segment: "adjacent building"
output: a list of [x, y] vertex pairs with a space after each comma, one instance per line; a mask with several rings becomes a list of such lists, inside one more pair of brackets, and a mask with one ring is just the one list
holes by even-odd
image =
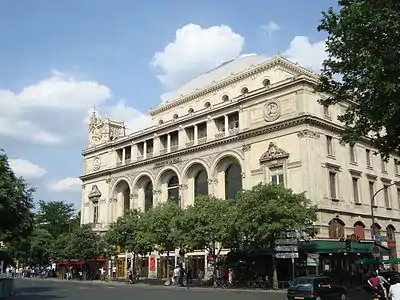
[[[84, 162], [84, 173], [82, 177], [82, 223], [90, 223], [96, 231], [102, 232], [128, 209], [139, 208], [144, 212], [160, 201], [175, 201], [183, 208], [193, 203], [197, 195], [212, 194], [223, 199], [232, 199], [240, 189], [247, 189], [258, 183], [273, 182], [306, 194], [319, 208], [317, 224], [320, 231], [318, 238], [322, 240], [339, 240], [353, 234], [361, 240], [371, 240], [372, 228], [377, 236], [388, 236], [392, 256], [397, 256], [396, 238], [400, 229], [400, 186], [395, 183], [400, 179], [398, 157], [392, 157], [385, 163], [371, 146], [367, 137], [352, 146], [340, 143], [341, 124], [336, 118], [345, 110], [345, 104], [325, 107], [318, 103], [318, 99], [325, 96], [314, 93], [314, 87], [319, 77], [306, 69], [279, 56], [270, 59], [253, 54], [230, 61], [200, 76], [169, 95], [165, 102], [150, 110], [153, 126], [127, 136], [123, 123], [93, 115], [90, 120], [89, 145], [83, 152]], [[201, 264], [207, 265], [207, 259], [202, 253], [198, 253]]]

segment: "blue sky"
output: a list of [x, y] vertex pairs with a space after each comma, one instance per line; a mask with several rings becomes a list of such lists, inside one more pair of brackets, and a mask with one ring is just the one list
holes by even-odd
[[83, 172], [81, 150], [87, 146], [87, 125], [84, 120], [95, 104], [99, 112], [126, 121], [129, 130], [137, 130], [151, 122], [146, 115], [149, 108], [161, 104], [161, 94], [175, 89], [187, 81], [227, 60], [249, 53], [256, 53], [271, 56], [279, 53], [317, 72], [325, 54], [323, 45], [324, 35], [316, 30], [322, 11], [338, 2], [331, 0], [248, 0], [244, 1], [176, 0], [140, 1], [116, 0], [31, 0], [3, 0], [0, 4], [0, 37], [2, 42], [0, 57], [0, 147], [5, 149], [15, 172], [37, 187], [36, 200], [64, 200], [72, 202], [79, 208], [80, 196], [80, 186], [77, 177]]

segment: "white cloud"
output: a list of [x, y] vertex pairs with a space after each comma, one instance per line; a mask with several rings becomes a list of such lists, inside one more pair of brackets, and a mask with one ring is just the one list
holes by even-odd
[[110, 89], [106, 86], [94, 81], [80, 80], [61, 72], [53, 71], [50, 77], [24, 88], [19, 93], [6, 90], [0, 90], [0, 107], [7, 108], [0, 111], [0, 136], [4, 136], [44, 144], [58, 144], [66, 141], [72, 135], [75, 139], [77, 134], [82, 135], [83, 131], [80, 127], [88, 112], [95, 104], [103, 111], [109, 110], [113, 112], [112, 116], [119, 119], [124, 118], [130, 124], [143, 124], [146, 116], [133, 108], [123, 105], [129, 113], [121, 109], [119, 104], [115, 105], [111, 100], [112, 96]]
[[312, 43], [308, 37], [304, 36], [296, 36], [290, 43], [289, 47], [283, 54], [286, 58], [290, 60], [299, 63], [302, 67], [310, 68], [314, 71], [318, 72], [321, 70], [322, 62], [327, 58], [327, 54], [325, 48], [325, 40], [320, 41], [318, 42]]
[[272, 20], [268, 22], [268, 24], [261, 26], [262, 30], [266, 33], [269, 35], [267, 36], [272, 36], [273, 33], [280, 30], [280, 26], [275, 22]]
[[174, 41], [165, 46], [164, 51], [155, 53], [151, 63], [153, 67], [158, 68], [161, 73], [157, 76], [167, 90], [172, 90], [177, 88], [191, 79], [217, 66], [226, 61], [236, 58], [241, 54], [244, 44], [244, 37], [236, 33], [228, 26], [224, 25], [205, 28], [194, 24], [187, 24], [176, 31], [176, 35]]
[[19, 159], [9, 159], [9, 163], [11, 168], [17, 176], [22, 176], [24, 179], [29, 180], [42, 178], [47, 172], [45, 169], [27, 160], [17, 158]]
[[81, 190], [81, 186], [82, 182], [79, 178], [71, 177], [67, 177], [60, 180], [53, 182], [52, 184], [48, 186], [49, 189], [55, 192], [78, 192]]

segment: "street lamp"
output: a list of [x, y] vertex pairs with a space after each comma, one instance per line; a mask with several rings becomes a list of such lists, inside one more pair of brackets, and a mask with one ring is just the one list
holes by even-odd
[[375, 192], [371, 198], [370, 209], [371, 207], [372, 228], [371, 226], [372, 231], [372, 235], [374, 239], [375, 232], [374, 231], [375, 225], [374, 227], [375, 222], [374, 207], [374, 201], [377, 194], [384, 190], [385, 190], [394, 185], [399, 185], [400, 183], [400, 181], [395, 181], [388, 185], [386, 185], [382, 188], [381, 188]]

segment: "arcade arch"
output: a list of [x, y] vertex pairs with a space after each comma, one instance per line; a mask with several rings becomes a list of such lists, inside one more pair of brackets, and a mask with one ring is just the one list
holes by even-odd
[[217, 196], [224, 199], [235, 199], [237, 194], [242, 188], [242, 168], [240, 162], [236, 157], [230, 156], [225, 156], [220, 159], [216, 165], [215, 170], [217, 181], [218, 183]]
[[208, 173], [206, 168], [201, 162], [196, 162], [190, 165], [185, 173], [185, 178], [187, 182], [187, 189], [188, 193], [185, 197], [185, 204], [193, 204], [196, 197], [208, 195], [209, 194], [208, 179]]
[[114, 189], [114, 196], [116, 199], [116, 207], [113, 208], [114, 214], [112, 218], [114, 220], [130, 210], [131, 208], [131, 204], [130, 197], [131, 191], [129, 183], [125, 180], [124, 179], [119, 181], [116, 185]]
[[161, 192], [161, 201], [172, 201], [179, 205], [180, 206], [181, 199], [180, 194], [180, 181], [177, 172], [171, 169], [167, 169], [163, 171], [159, 177], [158, 182], [159, 188]]
[[153, 182], [151, 178], [147, 175], [141, 175], [136, 182], [135, 187], [137, 194], [137, 205], [141, 210], [145, 212], [152, 208], [154, 204]]

